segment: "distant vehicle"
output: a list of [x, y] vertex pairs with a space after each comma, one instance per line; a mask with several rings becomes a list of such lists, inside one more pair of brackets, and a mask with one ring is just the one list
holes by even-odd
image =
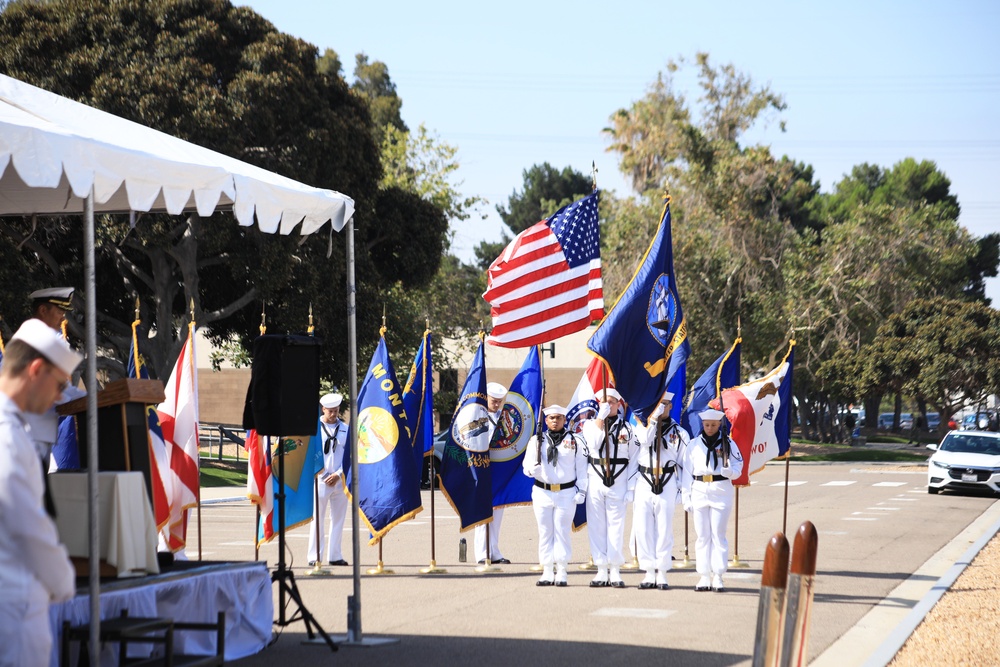
[[[882, 430], [892, 430], [894, 414], [890, 412], [888, 413], [880, 413], [878, 420], [878, 428]], [[900, 413], [900, 430], [907, 431], [912, 428], [913, 418], [911, 413]]]
[[888, 430], [892, 428], [893, 422], [894, 413], [881, 413], [878, 418], [877, 428], [881, 430]]
[[930, 432], [936, 431], [940, 425], [940, 417], [939, 413], [935, 412], [927, 412], [927, 430]]
[[910, 431], [913, 427], [913, 415], [910, 413], [900, 413], [900, 431]]
[[967, 415], [963, 418], [961, 425], [961, 430], [980, 430], [985, 431], [989, 429], [990, 412], [986, 411], [981, 411], [976, 413]]
[[929, 449], [936, 450], [928, 461], [928, 493], [936, 494], [945, 489], [985, 490], [1000, 496], [1000, 433], [973, 431], [952, 431], [947, 434], [939, 445], [928, 445]]

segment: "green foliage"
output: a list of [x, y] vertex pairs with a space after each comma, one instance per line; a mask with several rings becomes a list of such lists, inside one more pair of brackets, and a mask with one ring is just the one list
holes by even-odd
[[386, 130], [392, 128], [406, 133], [408, 129], [401, 117], [402, 100], [398, 96], [395, 85], [391, 80], [386, 64], [380, 61], [369, 62], [367, 54], [359, 53], [356, 57], [356, 63], [354, 71], [355, 81], [351, 88], [354, 92], [367, 101], [376, 131], [376, 139], [384, 143]]

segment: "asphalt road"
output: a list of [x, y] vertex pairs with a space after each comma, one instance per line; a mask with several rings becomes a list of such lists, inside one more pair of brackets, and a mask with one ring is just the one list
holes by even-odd
[[[695, 593], [696, 576], [691, 568], [672, 571], [669, 591], [637, 589], [641, 573], [625, 573], [627, 589], [589, 589], [592, 573], [576, 568], [589, 558], [586, 531], [575, 533], [569, 587], [536, 588], [537, 534], [531, 507], [508, 508], [504, 520], [501, 547], [512, 562], [496, 574], [477, 574], [474, 563], [458, 563], [459, 522], [440, 494], [435, 495], [437, 563], [447, 574], [420, 575], [431, 559], [430, 491], [424, 491], [424, 513], [395, 529], [385, 538], [383, 560], [395, 574], [374, 576], [365, 572], [376, 565], [379, 549], [367, 546], [367, 533], [361, 549], [361, 596], [362, 636], [366, 643], [390, 639], [389, 643], [370, 646], [344, 646], [335, 654], [322, 645], [305, 644], [305, 625], [299, 620], [279, 629], [282, 636], [269, 649], [235, 664], [250, 667], [278, 664], [407, 665], [445, 664], [512, 665], [646, 664], [665, 661], [678, 665], [747, 665], [752, 655], [763, 551], [771, 535], [786, 526], [790, 542], [802, 521], [812, 521], [819, 533], [818, 568], [809, 636], [808, 660], [813, 661], [878, 604], [911, 608], [913, 600], [893, 600], [890, 594], [905, 580], [936, 580], [936, 575], [912, 575], [996, 502], [988, 497], [927, 494], [925, 467], [802, 463], [791, 465], [787, 489], [784, 465], [770, 465], [752, 477], [752, 487], [740, 490], [738, 543], [734, 518], [729, 531], [730, 551], [748, 566], [729, 570], [726, 593]], [[347, 630], [347, 596], [353, 593], [352, 568], [329, 568], [333, 575], [321, 577], [307, 575], [307, 526], [287, 533], [288, 558], [306, 606], [325, 631], [342, 639]], [[220, 503], [202, 507], [203, 558], [213, 560], [253, 560], [254, 509], [247, 503]], [[684, 555], [684, 519], [679, 508], [675, 520], [675, 555], [679, 563]], [[277, 542], [263, 546], [259, 557], [273, 566], [277, 561]], [[350, 517], [344, 532], [344, 552], [351, 561]], [[472, 532], [465, 533], [472, 560]], [[197, 555], [197, 540], [192, 542], [187, 553]], [[288, 606], [285, 618], [291, 618], [297, 605]], [[788, 498], [787, 519], [783, 516], [786, 489]], [[690, 555], [694, 556], [692, 529]]]

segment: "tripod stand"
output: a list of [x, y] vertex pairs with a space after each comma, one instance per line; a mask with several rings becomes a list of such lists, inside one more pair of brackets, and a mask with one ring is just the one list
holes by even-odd
[[[278, 505], [278, 536], [279, 548], [277, 569], [272, 573], [271, 580], [278, 585], [279, 600], [278, 619], [274, 622], [279, 626], [284, 627], [300, 620], [304, 621], [309, 639], [313, 640], [317, 632], [332, 651], [338, 651], [338, 646], [326, 633], [305, 606], [297, 587], [293, 572], [285, 566], [285, 529], [284, 452], [278, 452], [278, 491], [275, 495], [275, 500]], [[286, 617], [286, 609], [288, 602], [286, 595], [297, 607], [290, 617]], [[271, 436], [267, 436], [268, 452], [271, 446]]]

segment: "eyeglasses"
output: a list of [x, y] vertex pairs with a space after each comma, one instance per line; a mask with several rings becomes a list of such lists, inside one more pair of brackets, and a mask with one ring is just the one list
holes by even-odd
[[[71, 380], [68, 376], [66, 379], [60, 381], [57, 385], [60, 393], [62, 393], [69, 387]], [[55, 375], [59, 379], [61, 372], [54, 364], [49, 363], [47, 367], [49, 368], [51, 374]]]

